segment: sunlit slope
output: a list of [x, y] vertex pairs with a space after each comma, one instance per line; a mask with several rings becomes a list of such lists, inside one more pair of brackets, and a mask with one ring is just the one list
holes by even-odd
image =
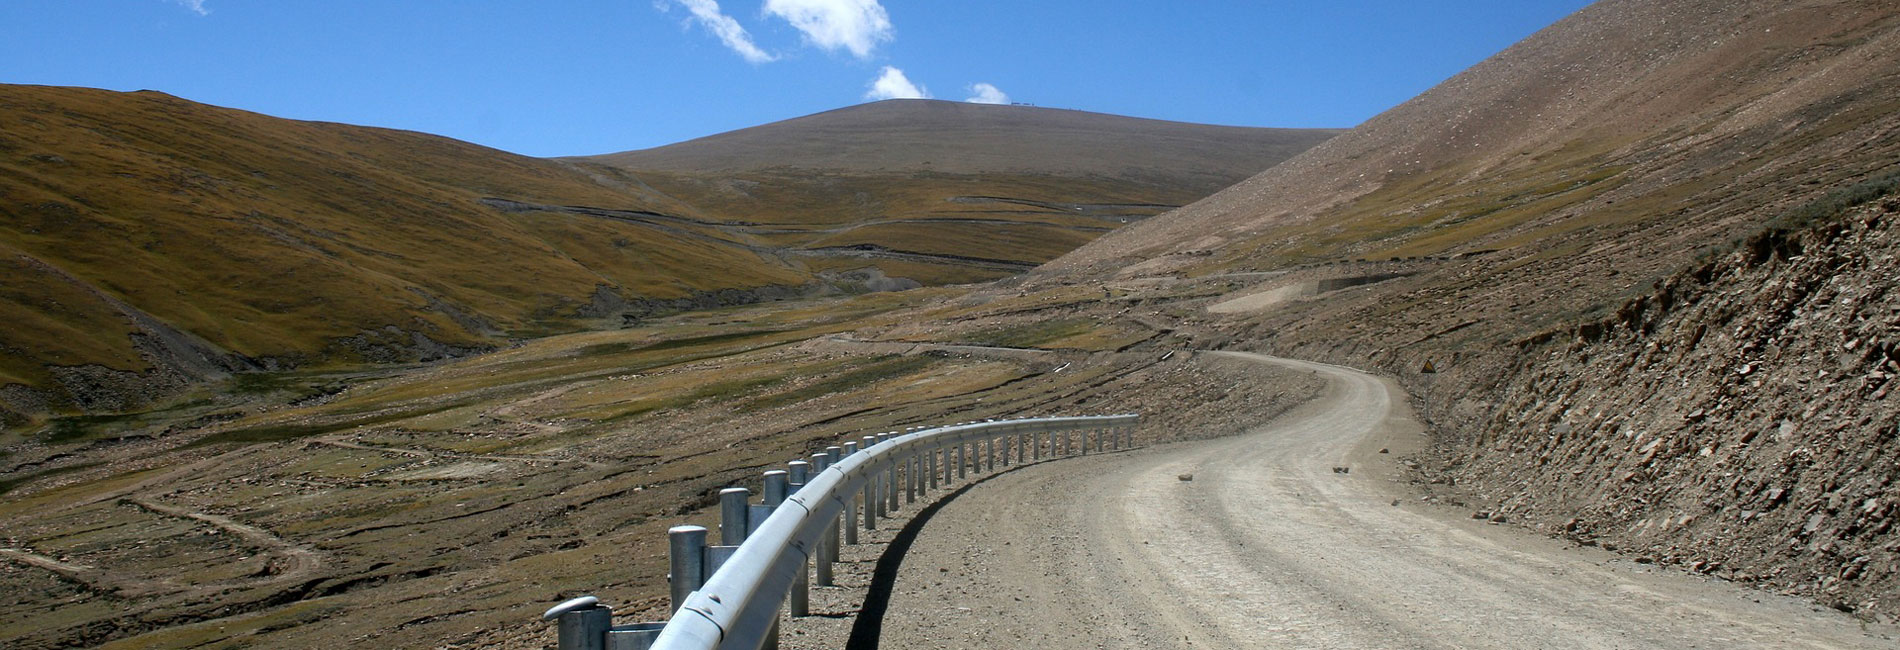
[[[1289, 158], [1339, 133], [1324, 129], [1270, 129], [1197, 125], [1023, 106], [999, 106], [925, 100], [894, 100], [856, 106], [657, 148], [573, 160], [607, 168], [630, 184], [658, 191], [693, 206], [701, 219], [748, 224], [777, 244], [799, 250], [884, 249], [950, 258], [961, 256], [1031, 265], [1046, 261], [1109, 230], [1191, 202]], [[958, 268], [941, 264], [940, 270], [908, 268], [931, 276]]]
[[1887, 621], [1899, 575], [1885, 559], [1898, 547], [1886, 500], [1892, 489], [1900, 354], [1894, 225], [1900, 198], [1900, 4], [1865, 0], [1603, 0], [1339, 138], [1206, 200], [1102, 237], [1011, 288], [1019, 292], [1063, 284], [1166, 288], [1199, 300], [1171, 305], [1174, 314], [1226, 345], [1380, 369], [1408, 386], [1437, 443], [1418, 463], [1433, 493], [1491, 518], [1775, 591], [1807, 595], [1835, 609]]
[[1778, 207], [1844, 184], [1894, 163], [1893, 116], [1900, 113], [1894, 12], [1890, 2], [1746, 3], [1752, 10], [1714, 3], [1600, 2], [1293, 161], [1174, 214], [1118, 232], [1074, 253], [1056, 266], [1112, 268], [1147, 261], [1134, 272], [1269, 268], [1335, 260], [1407, 258], [1497, 250], [1508, 256], [1567, 255], [1586, 245], [1576, 238], [1604, 239], [1661, 229], [1671, 232], [1661, 249], [1687, 253], [1745, 233]]
[[[0, 277], [0, 380], [39, 386], [48, 383], [47, 364], [146, 372], [155, 364], [245, 367], [273, 359], [297, 362], [331, 359], [387, 360], [426, 357], [443, 346], [489, 346], [503, 338], [570, 329], [598, 289], [628, 299], [667, 299], [723, 289], [803, 284], [806, 275], [729, 243], [635, 223], [547, 213], [506, 213], [478, 202], [487, 197], [638, 209], [669, 209], [667, 201], [604, 186], [568, 166], [418, 133], [286, 120], [192, 103], [155, 92], [125, 93], [49, 87], [0, 86], [0, 246], [6, 271]], [[213, 360], [201, 363], [153, 357], [163, 341]]]

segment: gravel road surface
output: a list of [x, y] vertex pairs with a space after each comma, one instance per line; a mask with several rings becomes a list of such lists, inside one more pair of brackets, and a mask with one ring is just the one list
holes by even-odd
[[1329, 384], [1323, 396], [1243, 436], [1041, 463], [1002, 473], [943, 503], [925, 522], [897, 568], [877, 642], [855, 633], [851, 647], [934, 648], [1899, 648], [1893, 627], [1868, 625], [1808, 602], [1754, 591], [1699, 576], [1634, 563], [1597, 549], [1583, 548], [1470, 519], [1469, 513], [1421, 503], [1398, 482], [1397, 459], [1424, 442], [1398, 388], [1376, 377], [1341, 367], [1244, 355], [1256, 361], [1319, 373]]

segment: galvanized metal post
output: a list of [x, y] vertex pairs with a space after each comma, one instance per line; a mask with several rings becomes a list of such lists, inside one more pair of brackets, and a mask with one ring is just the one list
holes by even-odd
[[[874, 529], [875, 519], [884, 516], [880, 479], [880, 474], [874, 470], [869, 470], [866, 475], [865, 488], [862, 495], [862, 501], [866, 518], [866, 530]], [[867, 451], [878, 443], [878, 437], [874, 435], [862, 436], [861, 451]]]
[[938, 458], [941, 448], [939, 447], [934, 447], [925, 451], [925, 460], [926, 468], [925, 472], [928, 482], [928, 490], [935, 490], [939, 488]]
[[863, 503], [863, 527], [865, 531], [876, 530], [876, 514], [878, 499], [875, 493], [876, 473], [867, 476], [861, 490], [861, 499]]
[[582, 596], [561, 603], [547, 610], [543, 616], [543, 621], [557, 621], [558, 650], [603, 650], [606, 641], [605, 636], [611, 626], [611, 609], [599, 603], [598, 599], [592, 596]]
[[770, 470], [763, 473], [762, 504], [775, 507], [783, 503], [788, 494], [789, 486], [789, 472], [785, 470]]
[[684, 603], [688, 596], [703, 584], [704, 574], [705, 552], [708, 531], [705, 527], [693, 525], [681, 525], [669, 529], [669, 544], [671, 580], [670, 591], [671, 602], [668, 612], [676, 612]]
[[887, 503], [886, 513], [893, 513], [899, 510], [900, 506], [899, 469], [900, 463], [893, 459], [885, 473], [886, 497]]
[[966, 460], [968, 456], [966, 452], [967, 443], [959, 442], [956, 448], [957, 449], [956, 478], [959, 480], [966, 478], [967, 465]]
[[749, 524], [748, 499], [750, 492], [745, 488], [739, 487], [723, 488], [719, 494], [721, 508], [720, 537], [721, 545], [734, 546], [741, 544], [746, 537]]
[[838, 556], [838, 551], [840, 544], [840, 534], [838, 520], [834, 518], [828, 524], [825, 530], [821, 535], [821, 541], [814, 560], [813, 573], [816, 584], [823, 586], [831, 586], [835, 584], [832, 564]]
[[1027, 451], [1029, 433], [1025, 432], [1019, 432], [1016, 441], [1016, 452], [1018, 463], [1024, 463], [1028, 462]]
[[[846, 495], [845, 510], [842, 527], [845, 545], [859, 544], [856, 523], [860, 505], [857, 495]], [[842, 444], [843, 456], [853, 456], [858, 450], [858, 443], [854, 441], [847, 441]]]
[[996, 452], [995, 437], [986, 435], [984, 440], [985, 450], [986, 471], [994, 471], [996, 462]]
[[788, 465], [788, 487], [793, 493], [810, 481], [812, 463], [802, 459], [791, 461]]
[[[886, 513], [888, 517], [890, 513], [898, 511], [901, 505], [899, 498], [901, 490], [900, 485], [900, 461], [893, 455], [885, 472], [885, 485]], [[897, 436], [896, 432], [881, 434], [881, 441], [887, 441]]]
[[918, 454], [910, 454], [910, 458], [904, 458], [904, 506], [918, 502], [918, 460]]
[[[822, 552], [823, 538], [821, 537], [810, 551], [811, 555], [801, 560], [788, 597], [787, 610], [791, 616], [800, 617], [809, 616], [810, 574], [815, 556]], [[810, 480], [810, 464], [803, 460], [791, 461], [788, 479], [788, 486], [794, 493]]]

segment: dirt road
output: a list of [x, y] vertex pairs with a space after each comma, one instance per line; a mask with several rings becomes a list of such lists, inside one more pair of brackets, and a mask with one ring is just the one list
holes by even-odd
[[1423, 440], [1397, 388], [1373, 376], [1334, 366], [1250, 357], [1321, 374], [1330, 386], [1321, 397], [1244, 436], [1040, 464], [997, 476], [945, 504], [925, 524], [899, 567], [882, 624], [882, 648], [1897, 648], [1892, 627], [1871, 627], [1803, 601], [1765, 594], [1472, 520], [1466, 514], [1420, 504], [1394, 481], [1397, 458]]

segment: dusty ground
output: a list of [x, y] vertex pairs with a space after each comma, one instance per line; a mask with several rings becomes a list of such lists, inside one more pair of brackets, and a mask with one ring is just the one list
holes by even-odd
[[879, 644], [849, 647], [955, 648], [1278, 647], [1371, 648], [1900, 648], [1892, 627], [1868, 626], [1831, 610], [1540, 538], [1471, 519], [1465, 512], [1421, 504], [1397, 481], [1398, 457], [1417, 449], [1423, 440], [1400, 392], [1388, 382], [1347, 369], [1296, 362], [1276, 362], [1324, 376], [1330, 384], [1323, 396], [1243, 436], [1050, 463], [1000, 475], [942, 505], [901, 561]]
[[[711, 523], [706, 508], [723, 486], [756, 484], [761, 471], [849, 436], [964, 420], [1049, 414], [1147, 413], [1141, 441], [1231, 435], [1255, 414], [1304, 397], [1300, 383], [1240, 383], [1235, 362], [1178, 351], [1181, 342], [1132, 318], [1092, 319], [1066, 311], [1100, 290], [950, 300], [926, 290], [847, 301], [784, 304], [690, 314], [643, 328], [545, 339], [493, 354], [368, 378], [285, 375], [281, 394], [218, 417], [126, 429], [86, 428], [8, 446], [9, 490], [0, 501], [0, 644], [9, 647], [300, 647], [375, 643], [392, 647], [541, 647], [553, 633], [535, 617], [549, 604], [583, 593], [599, 595], [632, 620], [657, 618], [664, 603], [664, 529], [679, 523]], [[851, 328], [910, 322], [887, 314], [922, 305], [933, 318], [968, 323], [923, 336], [867, 342], [838, 334]]]

